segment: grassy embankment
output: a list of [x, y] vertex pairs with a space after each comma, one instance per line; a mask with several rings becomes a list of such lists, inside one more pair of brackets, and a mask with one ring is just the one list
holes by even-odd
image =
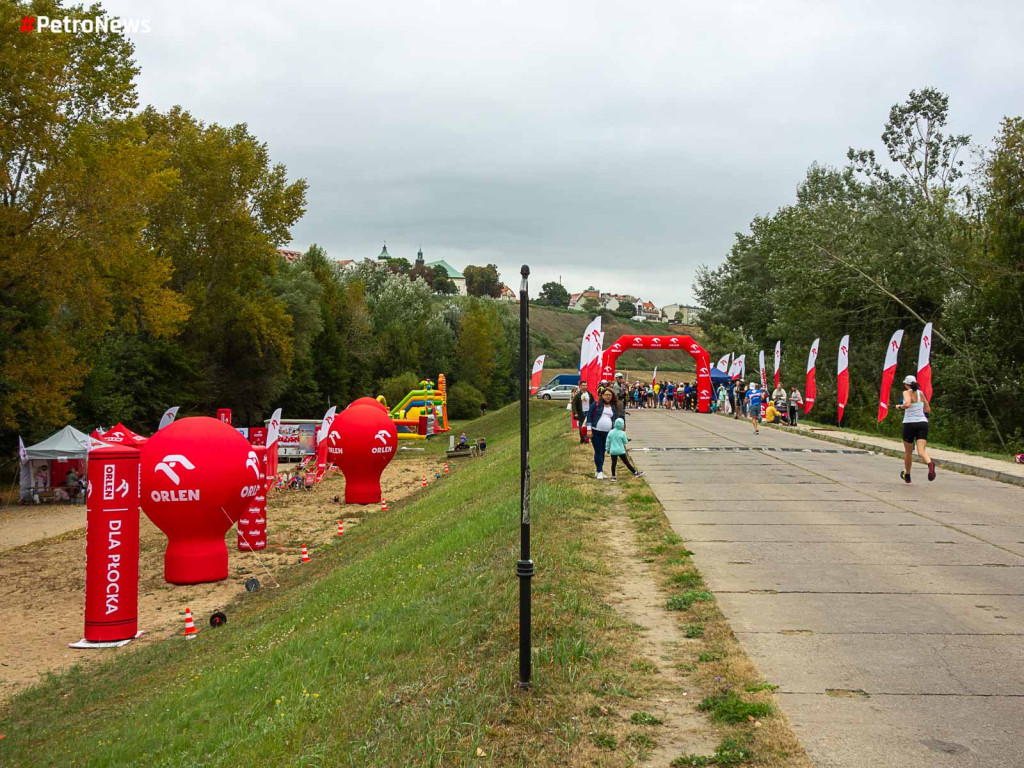
[[[635, 650], [641, 629], [626, 623], [608, 604], [607, 546], [597, 534], [599, 522], [629, 506], [652, 558], [663, 568], [667, 587], [698, 591], [701, 583], [679, 541], [666, 532], [664, 516], [646, 489], [617, 500], [595, 484], [579, 483], [561, 404], [536, 404], [533, 410], [535, 613], [534, 633], [535, 691], [515, 691], [517, 586], [513, 573], [518, 550], [518, 414], [514, 405], [465, 426], [471, 436], [486, 434], [490, 446], [485, 457], [456, 465], [454, 475], [383, 513], [372, 513], [341, 540], [312, 552], [313, 562], [277, 573], [282, 589], [256, 592], [228, 610], [230, 623], [190, 641], [177, 638], [115, 655], [109, 664], [56, 676], [13, 699], [0, 722], [0, 763], [7, 765], [403, 765], [517, 764], [626, 766], [642, 759], [658, 743], [658, 725], [646, 717], [644, 707], [673, 693]], [[712, 697], [720, 695], [718, 677], [742, 685], [756, 682], [711, 602], [670, 601], [686, 623], [704, 625], [679, 662]], [[775, 759], [791, 749], [763, 743], [751, 722], [720, 725], [726, 738], [721, 758], [681, 758], [679, 764], [792, 764]], [[768, 708], [739, 707], [769, 725]], [[739, 694], [746, 702], [768, 704], [765, 693]], [[709, 714], [736, 703], [727, 698], [722, 705], [710, 699]]]

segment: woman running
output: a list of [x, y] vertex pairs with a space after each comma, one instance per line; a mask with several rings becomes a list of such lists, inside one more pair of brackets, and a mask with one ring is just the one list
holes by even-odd
[[936, 476], [935, 464], [930, 458], [926, 448], [929, 424], [930, 406], [913, 375], [907, 375], [904, 380], [903, 402], [895, 407], [904, 411], [903, 428], [904, 461], [905, 470], [900, 473], [906, 484], [911, 484], [911, 471], [915, 446], [918, 454], [928, 466], [928, 480], [933, 481]]

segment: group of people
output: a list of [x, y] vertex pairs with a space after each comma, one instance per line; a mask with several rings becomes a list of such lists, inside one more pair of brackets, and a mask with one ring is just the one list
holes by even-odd
[[623, 403], [626, 408], [637, 409], [650, 409], [685, 410], [696, 411], [698, 406], [698, 390], [695, 382], [654, 381], [650, 383], [634, 381], [631, 385], [624, 386], [621, 380], [623, 375], [619, 373], [613, 386], [622, 386], [624, 394]]

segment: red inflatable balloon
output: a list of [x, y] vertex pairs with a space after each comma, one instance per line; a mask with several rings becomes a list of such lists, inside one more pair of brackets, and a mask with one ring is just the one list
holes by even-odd
[[361, 397], [352, 402], [348, 407], [349, 408], [366, 405], [372, 406], [378, 408], [386, 414], [388, 411], [387, 407], [383, 405], [380, 401], [370, 397]]
[[327, 438], [328, 444], [327, 461], [338, 465], [346, 477], [345, 503], [362, 504], [378, 504], [382, 497], [380, 479], [382, 472], [394, 457], [397, 449], [397, 431], [393, 422], [387, 415], [386, 410], [356, 401], [331, 421]]
[[144, 512], [169, 538], [165, 557], [165, 580], [178, 585], [224, 580], [229, 573], [225, 533], [249, 507], [251, 500], [263, 491], [258, 455], [241, 434], [226, 423], [207, 417], [191, 417], [176, 421], [159, 431], [142, 446], [141, 470], [142, 504]]

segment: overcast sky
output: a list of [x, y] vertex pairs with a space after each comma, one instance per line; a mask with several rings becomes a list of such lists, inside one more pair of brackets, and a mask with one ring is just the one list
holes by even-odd
[[109, 0], [104, 5], [111, 14], [151, 19], [152, 33], [135, 35], [141, 102], [164, 110], [178, 103], [207, 122], [246, 123], [294, 177], [309, 180], [308, 212], [294, 229], [292, 248], [319, 242], [335, 258], [375, 257], [386, 239], [390, 254], [412, 260], [420, 243], [428, 260], [444, 258], [456, 267], [493, 262], [512, 286], [522, 263], [532, 266], [532, 292], [559, 276], [571, 292], [593, 284], [603, 291], [636, 293], [659, 304], [692, 302], [692, 280], [699, 264], [718, 264], [752, 217], [791, 202], [797, 185], [812, 161], [841, 164], [848, 147], [877, 148], [888, 109], [915, 88], [935, 86], [951, 95], [951, 128], [988, 143], [1003, 115], [1024, 113], [1024, 3], [886, 2], [808, 3], [524, 1], [331, 2], [297, 4], [259, 0], [230, 3]]

